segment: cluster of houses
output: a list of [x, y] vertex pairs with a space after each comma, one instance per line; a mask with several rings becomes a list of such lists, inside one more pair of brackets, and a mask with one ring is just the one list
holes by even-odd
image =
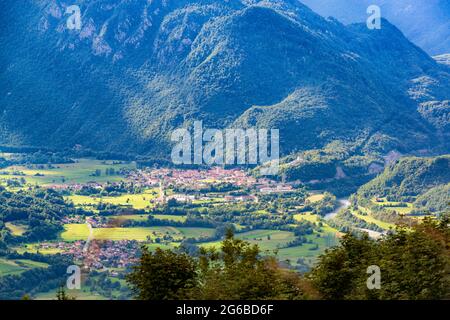
[[212, 183], [229, 183], [238, 186], [251, 187], [257, 183], [257, 179], [246, 174], [245, 171], [237, 169], [226, 169], [219, 167], [216, 167], [205, 170], [183, 169], [150, 169], [138, 171], [131, 174], [130, 177], [137, 182], [143, 185], [150, 186], [158, 186], [162, 180], [165, 185], [174, 185], [180, 187], [185, 187], [201, 189], [207, 187]]
[[71, 243], [65, 242], [52, 242], [39, 244], [37, 249], [38, 251], [49, 250], [57, 250], [64, 255], [71, 255], [76, 262], [80, 262], [84, 268], [91, 270], [104, 270], [108, 268], [126, 268], [136, 263], [140, 246], [138, 242], [134, 240], [123, 240], [119, 241], [103, 240], [102, 241], [94, 240], [87, 247], [85, 241], [76, 241]]
[[[253, 188], [262, 193], [275, 193], [290, 192], [294, 189], [291, 185], [274, 181], [264, 178], [256, 178], [249, 175], [244, 170], [238, 169], [225, 169], [221, 167], [216, 167], [202, 170], [186, 169], [171, 169], [167, 168], [155, 169], [146, 169], [133, 172], [127, 177], [139, 185], [152, 187], [164, 185], [169, 186], [184, 187], [190, 189], [195, 189], [199, 190], [206, 188], [212, 184], [231, 184], [235, 186], [247, 188]], [[181, 195], [177, 195], [178, 199], [184, 202], [192, 201], [189, 196]]]
[[73, 253], [75, 260], [81, 261], [85, 268], [99, 270], [110, 268], [126, 268], [133, 265], [137, 262], [138, 253], [140, 247], [138, 242], [134, 240], [125, 240], [115, 241], [107, 240], [101, 241], [93, 240], [86, 249], [84, 248]]

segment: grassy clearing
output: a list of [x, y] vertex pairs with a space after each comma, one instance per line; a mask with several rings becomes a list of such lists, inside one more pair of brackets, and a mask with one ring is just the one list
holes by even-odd
[[6, 259], [0, 258], [0, 276], [19, 274], [25, 271], [27, 269], [23, 267], [22, 267], [16, 263], [12, 260], [8, 260]]
[[368, 215], [363, 215], [359, 214], [352, 210], [351, 213], [356, 216], [356, 217], [369, 223], [373, 223], [386, 230], [388, 230], [392, 228], [395, 228], [395, 224], [390, 223], [378, 220], [371, 216], [370, 213], [367, 213], [368, 210], [364, 210], [367, 214]]
[[320, 201], [324, 198], [324, 195], [322, 194], [314, 194], [310, 196], [307, 199], [305, 199], [311, 203], [314, 203]]
[[292, 261], [290, 262], [296, 265], [296, 261], [300, 258], [304, 259], [309, 257], [309, 263], [312, 264], [319, 255], [323, 253], [326, 249], [335, 245], [339, 242], [335, 232], [325, 232], [321, 233], [315, 233], [311, 235], [305, 237], [313, 243], [306, 243], [302, 245], [288, 248], [284, 248], [279, 250], [277, 256], [281, 261], [288, 260]]
[[33, 243], [28, 243], [30, 244], [26, 244], [19, 246], [21, 247], [13, 247], [12, 249], [17, 251], [19, 254], [28, 253], [38, 253], [45, 255], [54, 255], [52, 254], [62, 253], [61, 249], [54, 248], [50, 248], [46, 249], [39, 248], [39, 244]]
[[16, 275], [28, 270], [36, 268], [47, 268], [48, 264], [25, 259], [7, 260], [9, 259], [0, 258], [0, 276], [12, 275]]
[[[117, 227], [119, 228], [93, 228], [93, 238], [99, 240], [112, 240], [116, 241], [123, 240], [128, 240], [145, 241], [149, 238], [152, 239], [161, 238], [167, 235], [171, 236], [175, 241], [181, 241], [185, 238], [194, 238], [205, 237], [213, 235], [215, 229], [205, 228], [186, 228], [164, 227], [147, 227], [123, 228]], [[65, 231], [61, 233], [60, 237], [64, 241], [70, 242], [80, 240], [87, 240], [89, 235], [89, 230], [87, 224], [66, 224], [64, 227]]]
[[320, 221], [320, 217], [317, 215], [313, 214], [310, 212], [307, 212], [303, 213], [294, 215], [294, 219], [297, 221], [307, 221], [313, 223], [317, 223]]
[[158, 196], [154, 194], [155, 189], [149, 189], [142, 193], [138, 194], [127, 194], [115, 197], [84, 196], [78, 195], [74, 195], [66, 197], [66, 199], [73, 202], [77, 206], [83, 207], [96, 206], [101, 203], [108, 203], [113, 205], [122, 206], [128, 206], [138, 210], [142, 209], [146, 209], [152, 207], [153, 205], [150, 201]]
[[[137, 222], [147, 221], [150, 214], [146, 214], [142, 215], [126, 215], [112, 216], [111, 218], [112, 220], [127, 221], [139, 221]], [[187, 218], [186, 216], [170, 215], [151, 215], [155, 218], [161, 220], [165, 220], [177, 222], [185, 222]]]
[[15, 260], [16, 263], [26, 268], [47, 268], [49, 265], [46, 263], [36, 261], [25, 259], [21, 259], [19, 260]]
[[[106, 169], [113, 168], [117, 171], [123, 168], [132, 169], [137, 168], [134, 162], [115, 164], [111, 161], [105, 161], [89, 159], [78, 159], [76, 163], [70, 164], [56, 164], [52, 166], [55, 168], [49, 168], [41, 169], [36, 166], [29, 168], [25, 166], [12, 166], [2, 170], [2, 172], [11, 173], [6, 175], [0, 175], [0, 179], [2, 178], [7, 179], [13, 177], [19, 178], [22, 176], [13, 176], [11, 172], [19, 171], [25, 174], [23, 177], [28, 183], [42, 185], [63, 184], [86, 183], [91, 181], [100, 182], [111, 182], [123, 180], [123, 176], [117, 174], [113, 175], [106, 175], [105, 173]], [[97, 170], [101, 170], [101, 176], [91, 176]]]
[[[412, 203], [406, 202], [399, 202], [389, 201], [385, 198], [380, 198], [378, 202], [376, 198], [371, 198], [371, 202], [376, 205], [382, 207], [386, 210], [393, 211], [395, 211], [401, 214], [409, 214], [414, 209], [414, 205]], [[405, 207], [401, 205], [405, 205], [406, 203], [406, 207]]]
[[303, 213], [294, 215], [294, 219], [297, 221], [308, 221], [308, 222], [316, 224], [317, 225], [320, 221], [322, 224], [321, 229], [321, 233], [325, 233], [340, 234], [340, 232], [336, 229], [331, 227], [323, 220], [322, 220], [320, 216], [313, 214], [310, 212], [307, 212]]
[[218, 204], [226, 202], [224, 198], [216, 197], [212, 197], [208, 199], [197, 199], [192, 201], [192, 203], [197, 205], [208, 204]]
[[209, 237], [213, 235], [215, 231], [215, 229], [209, 228], [177, 228], [182, 234], [185, 238], [200, 238]]
[[109, 220], [116, 221], [136, 221], [138, 222], [147, 221], [149, 214], [146, 214], [142, 215], [123, 215], [113, 216], [109, 217]]
[[10, 230], [12, 235], [15, 236], [22, 236], [27, 230], [28, 229], [27, 226], [18, 224], [15, 224], [8, 222], [6, 223], [5, 224], [6, 228]]
[[[117, 241], [122, 240], [127, 240], [146, 241], [148, 237], [151, 239], [164, 236], [166, 233], [172, 236], [181, 237], [180, 233], [175, 228], [167, 227], [151, 227], [141, 228], [97, 228], [93, 229], [93, 238], [99, 240], [113, 240]], [[63, 241], [67, 241], [69, 242], [79, 240], [87, 240], [89, 236], [89, 230], [87, 224], [68, 224], [64, 226], [65, 231], [60, 236]]]
[[187, 216], [169, 215], [152, 215], [157, 219], [162, 220], [166, 220], [178, 222], [185, 222], [187, 218]]
[[406, 215], [411, 213], [411, 212], [414, 208], [412, 204], [408, 203], [408, 207], [387, 207], [385, 208], [386, 210], [395, 211], [400, 214], [404, 214]]
[[[281, 245], [284, 245], [289, 242], [294, 240], [295, 238], [294, 234], [291, 232], [275, 230], [256, 230], [247, 232], [244, 233], [236, 234], [236, 238], [248, 241], [252, 244], [257, 244], [261, 250], [266, 251], [272, 251], [276, 249]], [[203, 247], [208, 248], [214, 247], [219, 248], [222, 241], [216, 241], [214, 242], [210, 242], [199, 244]]]

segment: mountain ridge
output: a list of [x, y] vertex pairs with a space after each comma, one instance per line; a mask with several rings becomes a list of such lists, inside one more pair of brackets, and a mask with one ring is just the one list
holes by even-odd
[[[283, 155], [323, 148], [337, 140], [354, 145], [347, 150], [350, 155], [384, 155], [393, 150], [408, 153], [424, 149], [428, 153], [444, 153], [450, 150], [448, 123], [449, 119], [450, 76], [447, 68], [439, 64], [406, 39], [398, 29], [384, 19], [382, 30], [368, 30], [363, 23], [345, 26], [333, 19], [324, 19], [305, 6], [295, 1], [230, 1], [218, 4], [214, 1], [154, 1], [136, 4], [125, 1], [112, 2], [104, 0], [94, 3], [81, 2], [84, 25], [80, 33], [64, 29], [64, 1], [27, 1], [28, 11], [17, 5], [1, 9], [3, 22], [8, 14], [16, 13], [0, 37], [4, 49], [0, 52], [1, 81], [0, 98], [0, 144], [43, 146], [58, 148], [71, 148], [78, 145], [94, 150], [158, 156], [167, 159], [170, 154], [169, 132], [179, 127], [188, 126], [195, 120], [203, 120], [208, 127], [249, 126], [281, 128], [281, 149]], [[20, 42], [16, 35], [25, 37]]]

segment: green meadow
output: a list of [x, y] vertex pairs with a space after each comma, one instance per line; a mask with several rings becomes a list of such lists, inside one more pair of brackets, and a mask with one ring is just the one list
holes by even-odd
[[16, 251], [18, 252], [16, 253], [22, 254], [27, 252], [28, 253], [38, 253], [45, 255], [50, 255], [60, 253], [62, 253], [62, 250], [57, 248], [48, 248], [42, 249], [44, 248], [39, 248], [39, 244], [35, 243], [29, 243], [25, 244], [20, 245], [22, 246], [12, 247], [12, 249]]
[[[113, 240], [117, 241], [122, 240], [127, 240], [146, 241], [149, 239], [163, 238], [166, 234], [170, 236], [176, 241], [181, 241], [185, 238], [196, 238], [210, 236], [214, 233], [215, 229], [203, 228], [186, 228], [164, 227], [145, 227], [123, 228], [118, 227], [116, 228], [93, 228], [93, 239], [102, 240]], [[61, 233], [60, 238], [64, 241], [71, 242], [79, 240], [87, 240], [89, 236], [89, 227], [85, 224], [66, 224], [64, 227], [65, 231]]]
[[[93, 182], [108, 182], [120, 181], [124, 177], [118, 174], [110, 175], [105, 174], [106, 169], [113, 168], [117, 171], [123, 168], [126, 169], [133, 169], [137, 166], [133, 162], [123, 163], [113, 163], [113, 161], [105, 161], [89, 159], [78, 159], [76, 163], [66, 164], [55, 164], [51, 169], [46, 167], [43, 169], [36, 165], [30, 167], [24, 166], [12, 166], [1, 170], [2, 173], [9, 173], [7, 174], [0, 174], [0, 179], [20, 178], [23, 177], [27, 183], [41, 185], [43, 186], [55, 184], [69, 184]], [[93, 176], [93, 174], [96, 170], [100, 170], [101, 174], [100, 176]], [[12, 175], [13, 172], [20, 172], [24, 174], [23, 176]]]
[[[284, 245], [291, 241], [295, 240], [295, 236], [292, 232], [275, 230], [255, 230], [247, 232], [241, 233], [236, 234], [236, 238], [248, 241], [252, 244], [257, 244], [261, 250], [266, 251], [271, 251], [275, 250], [280, 246]], [[200, 244], [202, 247], [209, 248], [214, 247], [219, 248], [221, 243], [220, 241], [215, 241], [213, 242], [208, 242]]]
[[132, 207], [135, 209], [145, 209], [149, 208], [153, 206], [151, 200], [155, 198], [154, 189], [149, 189], [144, 192], [137, 194], [127, 194], [115, 197], [89, 196], [75, 195], [67, 196], [66, 199], [74, 203], [74, 205], [82, 207], [89, 207], [96, 206], [101, 203], [108, 203], [113, 205], [122, 206], [127, 206]]
[[25, 271], [36, 268], [47, 268], [48, 264], [40, 262], [32, 261], [33, 260], [19, 259], [11, 260], [3, 258], [0, 258], [0, 276], [13, 275], [19, 274]]
[[[135, 214], [137, 215], [122, 215], [112, 216], [111, 215], [110, 220], [117, 221], [139, 221], [137, 222], [147, 221], [150, 214], [145, 214], [141, 215]], [[157, 215], [152, 215], [155, 219], [162, 220], [164, 220], [176, 222], [185, 222], [187, 218], [187, 216], [172, 215], [156, 214]]]
[[22, 236], [27, 230], [28, 229], [27, 226], [19, 224], [15, 224], [8, 222], [6, 223], [5, 224], [6, 228], [10, 230], [12, 235], [15, 236]]
[[395, 224], [390, 223], [378, 220], [379, 219], [376, 219], [369, 214], [365, 215], [358, 214], [358, 213], [352, 210], [351, 213], [358, 218], [367, 222], [368, 223], [372, 223], [386, 230], [393, 229], [395, 228]]
[[302, 213], [294, 215], [294, 219], [297, 221], [307, 221], [313, 223], [317, 223], [320, 221], [320, 217], [317, 215], [313, 214], [310, 212], [304, 212], [306, 213]]

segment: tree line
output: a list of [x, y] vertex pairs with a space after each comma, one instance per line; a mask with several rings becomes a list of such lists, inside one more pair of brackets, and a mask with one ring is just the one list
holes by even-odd
[[[185, 299], [234, 299], [241, 300], [280, 299], [285, 300], [312, 299], [350, 300], [381, 299], [385, 300], [396, 299], [408, 300], [425, 299], [450, 299], [450, 231], [448, 227], [450, 220], [447, 216], [440, 220], [425, 219], [423, 223], [414, 226], [410, 229], [399, 226], [396, 231], [378, 240], [373, 240], [366, 236], [345, 235], [338, 246], [329, 249], [319, 257], [316, 265], [309, 273], [301, 274], [281, 267], [275, 256], [263, 255], [258, 246], [235, 238], [232, 230], [228, 231], [220, 249], [200, 249], [200, 254], [195, 258], [182, 251], [164, 250], [158, 249], [152, 252], [144, 248], [139, 262], [127, 278], [136, 299], [144, 300]], [[367, 285], [367, 268], [374, 265], [381, 269], [381, 285], [379, 289], [370, 289]]]

